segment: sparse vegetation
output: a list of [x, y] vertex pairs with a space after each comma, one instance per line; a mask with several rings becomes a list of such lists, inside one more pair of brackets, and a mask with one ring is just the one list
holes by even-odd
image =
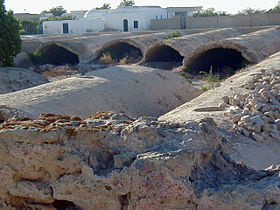
[[123, 0], [119, 5], [118, 7], [127, 6], [135, 6], [135, 4], [134, 0]]
[[29, 58], [31, 59], [32, 63], [36, 65], [41, 64], [42, 58], [42, 53], [37, 51], [35, 51], [29, 54]]
[[182, 66], [182, 70], [183, 72], [187, 72], [187, 66]]
[[97, 7], [95, 8], [96, 10], [105, 9], [111, 9], [111, 7], [109, 3], [104, 3], [101, 7]]
[[107, 52], [108, 53], [103, 53], [99, 60], [99, 63], [102, 64], [106, 64], [106, 65], [114, 63], [114, 59], [113, 61], [111, 54]]
[[192, 78], [188, 76], [185, 72], [179, 72], [179, 75], [184, 77], [188, 82], [192, 84], [193, 82]]
[[204, 91], [208, 91], [209, 89], [209, 87], [203, 86], [202, 87], [203, 92]]
[[204, 75], [203, 78], [205, 81], [209, 83], [210, 87], [213, 87], [216, 82], [220, 82], [221, 81], [220, 79], [220, 75], [216, 74], [213, 73], [213, 68], [212, 65], [209, 71], [209, 73], [208, 73], [204, 71], [199, 71], [201, 72], [199, 73]]
[[194, 13], [193, 16], [196, 17], [203, 17], [218, 16], [227, 16], [231, 15], [229, 14], [225, 11], [215, 11], [215, 9], [213, 8], [207, 8], [209, 9], [199, 11]]
[[176, 31], [172, 33], [166, 35], [166, 39], [168, 39], [172, 38], [181, 37], [182, 35], [183, 34], [179, 31]]

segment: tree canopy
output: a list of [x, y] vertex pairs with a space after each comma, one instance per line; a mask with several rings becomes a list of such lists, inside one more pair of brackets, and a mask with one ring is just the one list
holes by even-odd
[[109, 3], [104, 3], [101, 7], [97, 7], [95, 8], [96, 10], [103, 9], [111, 9], [111, 7]]
[[125, 6], [135, 6], [135, 4], [134, 0], [123, 0], [119, 5], [118, 7]]
[[0, 0], [0, 53], [0, 66], [9, 66], [13, 65], [13, 59], [21, 50], [21, 41], [19, 33], [20, 27], [18, 21], [14, 16], [12, 11], [6, 11], [4, 4], [4, 0]]
[[49, 10], [45, 10], [40, 14], [51, 13], [52, 13], [52, 16], [58, 17], [63, 16], [61, 15], [67, 12], [63, 7], [64, 6], [57, 6], [59, 7], [54, 7]]
[[263, 14], [267, 12], [266, 10], [254, 9], [249, 7], [243, 10], [238, 12], [237, 15], [246, 15], [259, 14]]
[[202, 17], [217, 16], [228, 16], [229, 14], [225, 11], [215, 11], [215, 9], [213, 8], [207, 8], [209, 9], [199, 11], [194, 13], [193, 16], [196, 17]]

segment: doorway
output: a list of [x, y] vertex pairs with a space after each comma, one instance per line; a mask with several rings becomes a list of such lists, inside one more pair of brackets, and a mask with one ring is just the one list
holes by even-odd
[[63, 23], [63, 34], [69, 33], [69, 28], [68, 23]]
[[123, 21], [123, 28], [124, 32], [128, 32], [128, 21], [129, 20], [125, 19]]

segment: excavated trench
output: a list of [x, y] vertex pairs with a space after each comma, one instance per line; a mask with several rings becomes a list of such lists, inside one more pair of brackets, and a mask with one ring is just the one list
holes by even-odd
[[214, 74], [219, 74], [221, 78], [223, 78], [228, 77], [232, 75], [239, 69], [243, 68], [250, 63], [244, 58], [240, 52], [234, 49], [224, 48], [212, 48], [214, 49], [207, 50], [197, 55], [192, 58], [190, 58], [190, 62], [188, 62], [187, 69], [188, 72], [195, 75], [200, 73], [200, 71], [209, 72], [212, 66], [212, 70]]
[[63, 65], [68, 64], [72, 65], [76, 65], [79, 63], [79, 59], [77, 55], [62, 47], [58, 46], [55, 44], [51, 44], [41, 49], [38, 54], [35, 58], [33, 56], [33, 63], [42, 65], [43, 64]]
[[125, 42], [114, 42], [114, 43], [107, 45], [101, 48], [97, 54], [95, 61], [95, 62], [99, 62], [105, 54], [109, 54], [113, 60], [113, 61], [118, 62], [122, 59], [125, 58], [130, 59], [126, 62], [131, 63], [135, 63], [139, 62], [142, 58], [143, 57], [142, 53], [140, 49], [132, 45]]
[[161, 44], [163, 45], [158, 45], [153, 47], [147, 51], [145, 58], [145, 65], [156, 68], [158, 68], [170, 70], [174, 68], [182, 65], [182, 62], [184, 58], [185, 57], [181, 56], [179, 52], [173, 48], [167, 45]]

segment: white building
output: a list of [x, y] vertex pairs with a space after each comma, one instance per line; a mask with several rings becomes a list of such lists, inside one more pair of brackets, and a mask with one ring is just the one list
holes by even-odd
[[149, 30], [150, 28], [150, 23], [152, 19], [165, 19], [174, 17], [175, 15], [192, 16], [194, 11], [198, 11], [202, 9], [202, 7], [196, 7], [162, 8], [158, 6], [130, 6], [128, 7], [120, 7], [116, 9], [94, 10], [96, 9], [90, 10], [81, 18], [74, 20], [52, 21], [43, 21], [43, 33], [46, 34], [78, 33], [92, 32], [111, 31], [126, 31]]

